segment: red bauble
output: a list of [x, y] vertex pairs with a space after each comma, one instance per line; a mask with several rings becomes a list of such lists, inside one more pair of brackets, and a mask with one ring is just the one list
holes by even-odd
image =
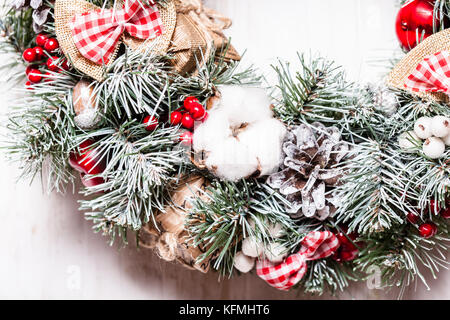
[[348, 234], [346, 229], [345, 232], [340, 232], [335, 235], [338, 239], [340, 244], [340, 248], [342, 248], [342, 250], [349, 251], [357, 249], [353, 242], [357, 239], [358, 235], [354, 232]]
[[36, 60], [40, 60], [44, 58], [45, 56], [45, 54], [43, 48], [42, 48], [38, 46], [36, 47], [33, 48], [33, 49], [35, 52], [36, 57], [35, 58]]
[[441, 210], [441, 208], [439, 206], [438, 202], [434, 200], [430, 200], [429, 206], [432, 214], [437, 215], [438, 215]]
[[186, 128], [187, 129], [192, 129], [194, 126], [195, 121], [191, 115], [187, 113], [185, 113], [182, 118], [182, 126]]
[[48, 59], [46, 63], [47, 67], [50, 71], [57, 71], [59, 67], [58, 66], [58, 62], [59, 58], [55, 56], [53, 56], [49, 58]]
[[424, 223], [419, 226], [419, 233], [421, 237], [425, 238], [429, 238], [433, 236], [437, 233], [437, 227], [434, 223], [430, 222], [426, 222], [428, 223]]
[[36, 59], [36, 53], [34, 49], [30, 48], [28, 49], [26, 49], [23, 53], [23, 59], [28, 62], [34, 62]]
[[193, 106], [193, 104], [199, 103], [199, 101], [196, 97], [190, 96], [184, 100], [184, 107], [189, 113], [191, 109], [191, 106]]
[[104, 161], [100, 160], [99, 156], [96, 151], [92, 147], [95, 141], [89, 140], [85, 140], [79, 147], [81, 153], [76, 153], [74, 152], [70, 154], [69, 163], [72, 167], [80, 173], [82, 180], [83, 184], [87, 187], [95, 186], [104, 183], [104, 179], [100, 177], [90, 179], [86, 179], [85, 175], [89, 174], [92, 175], [96, 175], [100, 174], [105, 170], [106, 166]]
[[205, 110], [201, 104], [197, 103], [193, 103], [190, 108], [190, 113], [195, 120], [199, 120], [202, 119], [205, 114]]
[[445, 209], [443, 209], [440, 213], [440, 214], [443, 218], [448, 219], [450, 218], [450, 206], [449, 206]]
[[341, 261], [347, 262], [355, 260], [358, 256], [359, 252], [359, 250], [355, 248], [356, 249], [350, 250], [342, 250], [340, 253], [340, 257]]
[[180, 135], [180, 141], [182, 144], [187, 146], [191, 146], [193, 141], [193, 133], [189, 131], [186, 131]]
[[47, 42], [48, 38], [48, 36], [44, 34], [39, 34], [38, 36], [37, 34], [36, 40], [36, 44], [41, 47], [44, 47], [46, 42]]
[[171, 113], [170, 120], [170, 124], [174, 126], [181, 124], [182, 116], [181, 112], [177, 111], [175, 111]]
[[420, 216], [412, 212], [409, 212], [407, 216], [407, 220], [412, 224], [417, 224], [419, 222], [420, 218]]
[[44, 49], [48, 51], [48, 52], [52, 52], [59, 48], [59, 44], [57, 40], [53, 38], [49, 38], [46, 42], [44, 46]]
[[404, 50], [408, 51], [417, 46], [418, 42], [417, 40], [421, 41], [433, 34], [433, 21], [437, 24], [439, 23], [439, 19], [434, 19], [433, 14], [435, 1], [431, 0], [412, 0], [403, 5], [397, 16], [396, 23], [396, 31], [399, 42]]
[[28, 79], [32, 82], [35, 83], [39, 83], [42, 79], [42, 74], [39, 70], [35, 69], [31, 69], [28, 75]]
[[152, 116], [148, 115], [150, 116], [145, 117], [144, 122], [142, 123], [144, 123], [146, 127], [144, 128], [148, 131], [153, 131], [157, 128], [158, 124], [158, 120], [156, 117]]

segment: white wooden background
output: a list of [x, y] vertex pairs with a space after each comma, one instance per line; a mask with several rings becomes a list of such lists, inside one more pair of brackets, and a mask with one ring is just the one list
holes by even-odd
[[[77, 210], [77, 195], [46, 195], [39, 184], [15, 183], [19, 172], [16, 166], [6, 163], [1, 153], [0, 172], [1, 217], [0, 246], [0, 298], [87, 299], [97, 298], [114, 299], [288, 299], [311, 299], [295, 292], [283, 293], [271, 288], [254, 275], [218, 282], [216, 274], [203, 275], [160, 260], [153, 253], [129, 248], [118, 250], [107, 245], [105, 238], [91, 231], [91, 226]], [[394, 22], [398, 0], [206, 0], [207, 5], [233, 18], [234, 24], [228, 33], [239, 50], [247, 49], [245, 63], [253, 63], [270, 76], [270, 64], [276, 62], [276, 57], [295, 61], [296, 51], [316, 52], [329, 57], [344, 65], [351, 79], [358, 81], [377, 81], [384, 71], [375, 60], [389, 58], [398, 50], [394, 32]], [[443, 271], [438, 280], [430, 280], [432, 291], [427, 291], [421, 284], [406, 293], [405, 298], [450, 298], [450, 271]], [[340, 299], [379, 299], [396, 297], [395, 293], [389, 293], [379, 290], [370, 290], [363, 283], [340, 295]], [[1, 114], [5, 112], [8, 96], [3, 92], [0, 97]]]

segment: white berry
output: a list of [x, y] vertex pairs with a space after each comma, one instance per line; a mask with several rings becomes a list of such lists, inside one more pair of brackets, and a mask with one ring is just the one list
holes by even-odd
[[271, 243], [265, 248], [264, 252], [264, 256], [270, 261], [274, 263], [280, 263], [283, 261], [287, 254], [287, 248], [284, 246], [278, 243]]
[[398, 143], [401, 149], [402, 149], [408, 152], [413, 152], [414, 150], [421, 141], [414, 131], [409, 131], [401, 134], [398, 139]]
[[234, 260], [234, 267], [238, 270], [243, 273], [247, 273], [252, 270], [255, 264], [255, 259], [247, 256], [241, 251], [235, 255]]
[[442, 138], [443, 141], [446, 146], [450, 146], [450, 134], [446, 135], [448, 136]]
[[429, 137], [425, 142], [423, 146], [423, 153], [428, 157], [432, 159], [437, 159], [441, 157], [445, 151], [445, 146], [444, 142], [440, 139], [435, 137]]
[[269, 223], [267, 228], [268, 230], [269, 235], [273, 238], [278, 238], [282, 237], [284, 230], [283, 225], [279, 223]]
[[255, 258], [260, 256], [262, 253], [264, 249], [263, 248], [263, 244], [259, 241], [253, 237], [247, 237], [249, 238], [245, 238], [242, 242], [242, 251], [246, 256], [253, 257]]
[[426, 139], [432, 136], [431, 127], [431, 118], [427, 117], [420, 117], [416, 122], [414, 127], [414, 131], [419, 138], [422, 139]]
[[436, 117], [432, 118], [431, 125], [431, 129], [433, 136], [441, 138], [447, 136], [450, 132], [450, 119], [444, 116], [434, 116]]

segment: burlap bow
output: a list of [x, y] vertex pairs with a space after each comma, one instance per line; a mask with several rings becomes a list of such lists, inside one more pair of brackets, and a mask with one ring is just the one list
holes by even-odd
[[[62, 50], [72, 63], [75, 68], [98, 81], [102, 81], [104, 77], [104, 66], [96, 63], [86, 58], [79, 50], [75, 42], [70, 25], [75, 16], [102, 9], [84, 0], [55, 0], [55, 31]], [[168, 1], [164, 6], [156, 4], [158, 9], [164, 29], [161, 35], [153, 39], [139, 39], [131, 35], [126, 33], [121, 36], [122, 41], [134, 50], [144, 51], [150, 49], [156, 54], [166, 54], [176, 25], [176, 11], [174, 1]], [[115, 58], [119, 48], [120, 40], [112, 46], [108, 61], [105, 66], [111, 65]], [[124, 1], [117, 1], [118, 9], [122, 9]]]
[[446, 29], [425, 39], [422, 43], [408, 53], [396, 66], [389, 75], [387, 80], [387, 84], [398, 89], [406, 89], [420, 97], [440, 102], [449, 102], [449, 96], [443, 92], [432, 92], [435, 91], [444, 91], [442, 90], [414, 90], [415, 86], [409, 82], [411, 76], [412, 77], [417, 76], [417, 69], [420, 69], [425, 60], [441, 52], [450, 51], [450, 29]]

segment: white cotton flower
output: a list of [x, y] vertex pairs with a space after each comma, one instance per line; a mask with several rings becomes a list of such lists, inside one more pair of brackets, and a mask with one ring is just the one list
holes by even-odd
[[213, 174], [226, 180], [234, 181], [254, 175], [259, 176], [269, 175], [278, 169], [282, 160], [282, 143], [287, 130], [281, 122], [273, 118], [273, 113], [270, 107], [270, 101], [263, 89], [239, 86], [223, 86], [219, 88], [220, 97], [210, 111], [208, 119], [197, 127], [194, 132], [193, 143], [194, 153], [204, 155], [203, 163]]

